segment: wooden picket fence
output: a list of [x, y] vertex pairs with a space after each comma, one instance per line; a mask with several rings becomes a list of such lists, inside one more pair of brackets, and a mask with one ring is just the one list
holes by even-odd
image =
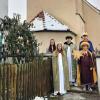
[[32, 99], [36, 96], [45, 96], [50, 94], [51, 90], [51, 82], [50, 82], [52, 78], [50, 77], [52, 76], [50, 72], [51, 68], [51, 59], [46, 59], [41, 61], [38, 59], [34, 59], [33, 62], [22, 64], [0, 64], [0, 100], [34, 100]]

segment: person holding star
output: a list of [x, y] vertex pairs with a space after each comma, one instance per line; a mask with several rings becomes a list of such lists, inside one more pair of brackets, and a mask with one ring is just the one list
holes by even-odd
[[92, 90], [91, 86], [96, 82], [95, 78], [96, 79], [94, 76], [94, 63], [92, 53], [89, 51], [90, 45], [89, 43], [85, 41], [86, 42], [81, 42], [80, 47], [81, 45], [82, 50], [80, 52], [81, 54], [79, 58], [78, 59], [78, 65], [77, 70], [78, 68], [77, 73], [77, 81], [78, 85], [82, 85], [85, 87], [83, 89], [91, 91], [89, 90], [93, 91]]

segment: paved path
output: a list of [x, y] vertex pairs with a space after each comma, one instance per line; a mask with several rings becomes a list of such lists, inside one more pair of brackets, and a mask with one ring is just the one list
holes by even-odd
[[37, 100], [100, 100], [100, 95], [96, 94], [82, 93], [71, 93], [71, 92], [63, 96], [52, 97], [48, 99], [47, 98], [45, 99], [41, 97], [41, 98], [34, 99]]
[[52, 100], [100, 100], [100, 95], [96, 94], [92, 94], [82, 93], [69, 93], [63, 96], [56, 97], [49, 99]]

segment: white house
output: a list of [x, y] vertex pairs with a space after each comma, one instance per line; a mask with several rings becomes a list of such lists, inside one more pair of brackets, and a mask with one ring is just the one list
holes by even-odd
[[63, 44], [65, 40], [65, 38], [67, 35], [71, 35], [73, 37], [73, 41], [75, 42], [75, 38], [76, 34], [74, 32], [70, 31], [70, 28], [66, 25], [62, 23], [54, 17], [52, 16], [48, 13], [44, 11], [41, 11], [41, 13], [40, 11], [38, 15], [37, 13], [37, 16], [31, 20], [31, 22], [33, 25], [33, 27], [31, 29], [35, 35], [38, 42], [38, 43], [42, 44], [40, 46], [40, 51], [41, 53], [45, 53], [47, 48], [48, 48], [50, 40], [51, 39], [53, 38], [55, 40], [56, 44], [60, 42]]

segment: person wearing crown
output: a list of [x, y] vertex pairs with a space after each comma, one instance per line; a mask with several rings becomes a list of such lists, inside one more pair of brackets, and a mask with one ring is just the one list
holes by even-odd
[[96, 63], [96, 54], [92, 43], [88, 38], [88, 33], [86, 32], [84, 32], [82, 36], [81, 35], [82, 40], [79, 45], [79, 50], [83, 50], [82, 49], [80, 44], [83, 42], [88, 42], [90, 46], [89, 46], [88, 50], [92, 53], [94, 63], [95, 69], [97, 72]]
[[82, 85], [85, 87], [82, 89], [88, 90], [92, 90], [91, 86], [96, 82], [96, 76], [94, 76], [94, 63], [92, 54], [89, 50], [90, 46], [89, 42], [85, 41], [83, 41], [83, 43], [82, 41], [80, 45], [81, 47], [82, 48], [80, 52], [81, 54], [80, 58], [78, 60], [78, 66], [77, 70], [78, 68], [77, 73], [77, 81], [78, 85]]
[[[81, 35], [82, 41], [81, 40], [80, 44], [83, 42], [88, 42], [90, 46], [88, 47], [90, 48], [88, 48], [90, 52], [94, 53], [94, 48], [92, 43], [88, 38], [88, 33], [86, 32], [84, 32], [82, 36]], [[79, 50], [82, 50], [81, 45], [79, 45]]]

